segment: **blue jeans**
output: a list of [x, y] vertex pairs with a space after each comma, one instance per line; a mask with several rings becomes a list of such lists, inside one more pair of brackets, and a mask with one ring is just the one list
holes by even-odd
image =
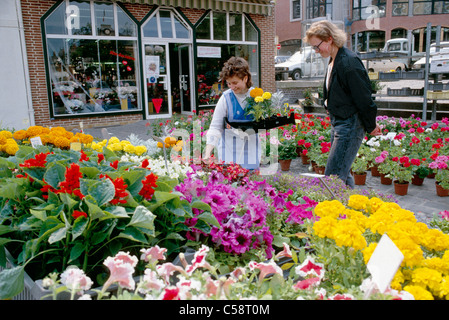
[[365, 131], [357, 113], [347, 119], [343, 119], [330, 115], [331, 125], [331, 146], [324, 175], [337, 175], [345, 184], [351, 188], [354, 188], [354, 180], [350, 172], [352, 164], [356, 157], [362, 142], [365, 136]]

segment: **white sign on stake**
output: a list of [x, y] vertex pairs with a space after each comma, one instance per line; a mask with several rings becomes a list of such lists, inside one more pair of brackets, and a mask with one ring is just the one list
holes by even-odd
[[39, 145], [43, 145], [41, 140], [40, 136], [38, 136], [36, 137], [30, 138], [30, 141], [33, 148], [35, 148]]
[[404, 258], [403, 254], [389, 237], [385, 233], [381, 238], [367, 264], [367, 268], [371, 274], [373, 282], [375, 283], [379, 292], [384, 293], [389, 286], [393, 278], [401, 264]]

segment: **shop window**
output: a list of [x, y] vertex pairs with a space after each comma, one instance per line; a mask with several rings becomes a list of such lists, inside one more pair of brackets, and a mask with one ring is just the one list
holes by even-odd
[[198, 102], [200, 106], [215, 105], [222, 92], [226, 89], [219, 81], [219, 74], [224, 63], [232, 56], [243, 57], [249, 63], [252, 76], [253, 86], [259, 86], [259, 47], [258, 42], [259, 32], [250, 19], [246, 15], [231, 13], [224, 13], [210, 12], [199, 21], [196, 26], [197, 46]]
[[332, 14], [332, 0], [307, 0], [306, 14], [308, 19], [312, 19], [320, 17], [324, 17], [328, 14]]
[[135, 23], [120, 6], [112, 3], [97, 3], [89, 1], [64, 1], [44, 19], [44, 26], [49, 90], [51, 99], [51, 115], [55, 117], [62, 116], [99, 114], [142, 110], [140, 99], [141, 93], [139, 82], [137, 39], [137, 28]]
[[409, 0], [394, 0], [392, 6], [392, 15], [395, 16], [406, 16], [408, 15], [409, 5]]

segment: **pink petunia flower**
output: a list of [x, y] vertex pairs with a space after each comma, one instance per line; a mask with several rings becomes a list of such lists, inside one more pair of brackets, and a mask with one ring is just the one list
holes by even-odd
[[267, 263], [261, 262], [263, 263], [258, 263], [254, 261], [251, 261], [248, 265], [251, 271], [256, 269], [260, 270], [259, 278], [259, 282], [263, 281], [263, 280], [266, 276], [270, 274], [275, 273], [282, 275], [283, 275], [283, 271], [273, 260], [269, 260], [271, 261]]
[[103, 264], [110, 270], [110, 276], [103, 287], [107, 287], [113, 283], [117, 283], [119, 286], [133, 290], [135, 286], [135, 282], [132, 276], [135, 270], [134, 269], [137, 264], [138, 260], [136, 256], [131, 256], [127, 253], [123, 252], [119, 252], [115, 257], [107, 257]]
[[85, 290], [89, 290], [93, 283], [89, 277], [85, 275], [84, 271], [75, 266], [69, 266], [61, 275], [61, 283], [65, 285], [69, 290], [76, 290], [77, 294], [82, 295]]
[[320, 263], [315, 263], [314, 258], [309, 256], [305, 260], [301, 265], [295, 268], [295, 272], [300, 276], [304, 278], [315, 277], [319, 277], [321, 280], [324, 276], [324, 265]]
[[293, 289], [298, 290], [303, 290], [310, 289], [310, 288], [318, 286], [320, 282], [321, 281], [319, 277], [312, 277], [314, 278], [310, 278], [300, 281], [299, 281], [293, 285]]
[[282, 257], [286, 257], [288, 258], [292, 257], [292, 253], [288, 244], [284, 242], [283, 245], [283, 250], [277, 254], [276, 253], [275, 259], [278, 259]]
[[142, 252], [140, 259], [150, 263], [151, 264], [159, 260], [165, 260], [165, 256], [163, 255], [167, 252], [167, 248], [161, 248], [157, 245], [148, 249], [141, 249], [140, 252]]

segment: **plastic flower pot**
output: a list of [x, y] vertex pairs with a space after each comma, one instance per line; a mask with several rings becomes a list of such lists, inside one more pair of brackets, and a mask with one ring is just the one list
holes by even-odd
[[400, 183], [396, 180], [395, 182], [394, 180], [394, 186], [395, 194], [402, 196], [406, 195], [408, 192], [408, 188], [409, 184], [408, 182], [404, 183]]
[[441, 197], [445, 197], [449, 196], [449, 189], [445, 189], [440, 186], [438, 182], [435, 182], [436, 190], [437, 195]]

